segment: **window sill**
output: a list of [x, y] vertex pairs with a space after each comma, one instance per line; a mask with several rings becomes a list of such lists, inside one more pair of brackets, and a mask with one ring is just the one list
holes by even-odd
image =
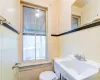
[[41, 65], [48, 64], [52, 63], [52, 61], [46, 60], [39, 60], [35, 61], [30, 61], [24, 62], [17, 66], [20, 68], [32, 66], [36, 66]]

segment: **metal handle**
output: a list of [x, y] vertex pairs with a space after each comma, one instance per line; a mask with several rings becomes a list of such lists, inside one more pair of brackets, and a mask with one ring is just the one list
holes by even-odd
[[15, 63], [15, 64], [12, 68], [12, 69], [17, 68], [19, 67], [17, 66], [21, 63]]
[[7, 21], [4, 17], [0, 16], [0, 24], [5, 23], [6, 23], [11, 25], [11, 23]]

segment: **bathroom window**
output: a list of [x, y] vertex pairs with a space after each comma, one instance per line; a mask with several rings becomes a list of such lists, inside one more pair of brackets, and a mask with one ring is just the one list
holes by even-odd
[[72, 29], [75, 29], [80, 27], [80, 16], [72, 15]]
[[23, 6], [23, 32], [22, 30], [23, 34], [23, 39], [22, 37], [23, 46], [22, 44], [23, 50], [23, 56], [22, 54], [23, 58], [23, 61], [31, 60], [46, 59], [46, 38], [47, 40], [46, 31], [46, 10], [41, 9], [36, 7], [31, 7]]

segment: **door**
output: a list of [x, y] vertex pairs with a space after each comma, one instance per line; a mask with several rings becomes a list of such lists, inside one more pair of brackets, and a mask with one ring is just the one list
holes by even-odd
[[2, 64], [1, 66], [2, 61], [1, 63], [2, 59], [1, 61], [2, 57], [1, 59], [1, 37], [2, 29], [0, 24], [0, 80], [2, 80], [1, 73], [2, 67], [1, 69]]
[[1, 73], [2, 80], [14, 80], [13, 77], [13, 72], [12, 67], [18, 60], [18, 35], [14, 32], [4, 26], [1, 26], [2, 30], [2, 33], [1, 38], [2, 36], [1, 41], [2, 44], [1, 47], [2, 45], [1, 49], [1, 53], [2, 61], [1, 59], [2, 65], [1, 63], [2, 67], [1, 65], [1, 71], [2, 75]]

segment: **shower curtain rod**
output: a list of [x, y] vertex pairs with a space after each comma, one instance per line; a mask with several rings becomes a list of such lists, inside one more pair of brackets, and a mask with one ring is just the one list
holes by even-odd
[[4, 17], [0, 16], [0, 24], [12, 31], [18, 34], [20, 33], [15, 29], [12, 27], [11, 23], [7, 21]]

